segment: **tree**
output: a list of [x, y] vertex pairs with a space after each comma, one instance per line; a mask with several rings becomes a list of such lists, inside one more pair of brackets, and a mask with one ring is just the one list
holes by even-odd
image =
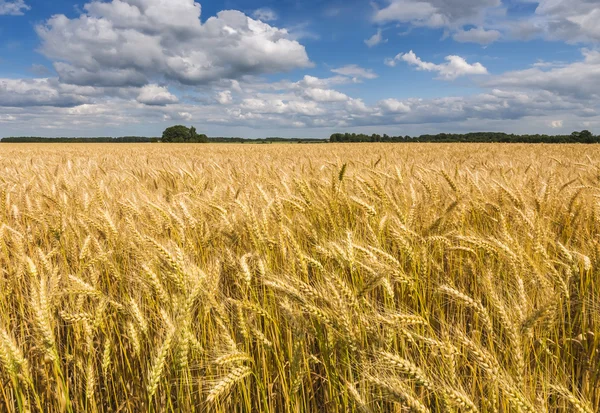
[[208, 141], [208, 137], [204, 134], [198, 134], [195, 127], [192, 126], [190, 129], [190, 142], [195, 143], [207, 143]]
[[162, 141], [172, 143], [184, 142], [189, 141], [190, 135], [190, 130], [186, 127], [182, 125], [176, 125], [166, 129], [163, 133], [162, 137]]
[[584, 130], [579, 133], [579, 135], [580, 141], [586, 143], [594, 143], [595, 140], [593, 135], [590, 131], [586, 130]]
[[203, 143], [208, 142], [208, 137], [203, 134], [198, 134], [195, 127], [188, 128], [182, 125], [176, 125], [166, 129], [163, 133], [162, 138], [162, 142], [175, 143]]

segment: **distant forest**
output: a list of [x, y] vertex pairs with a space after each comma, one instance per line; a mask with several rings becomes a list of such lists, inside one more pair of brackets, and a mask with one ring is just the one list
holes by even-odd
[[[439, 142], [506, 143], [584, 143], [589, 144], [600, 143], [600, 136], [594, 135], [589, 131], [585, 130], [567, 135], [547, 135], [543, 134], [527, 135], [510, 134], [495, 132], [479, 132], [463, 134], [452, 134], [442, 133], [434, 135], [422, 135], [417, 137], [405, 136], [394, 136], [374, 134], [338, 133], [332, 134], [329, 140], [325, 139], [295, 138], [290, 139], [278, 137], [273, 137], [258, 139], [251, 139], [236, 137], [216, 137], [208, 138], [209, 143], [246, 143], [261, 144], [284, 143], [323, 143], [330, 142], [334, 143], [355, 142]], [[109, 137], [79, 137], [71, 138], [67, 137], [55, 138], [33, 137], [9, 137], [1, 139], [1, 143], [146, 143], [161, 142], [161, 138], [155, 137], [126, 136], [117, 138]]]
[[600, 143], [600, 136], [595, 136], [589, 131], [585, 130], [580, 132], [574, 132], [569, 135], [547, 135], [543, 134], [527, 135], [520, 135], [495, 132], [479, 132], [463, 134], [452, 134], [442, 133], [435, 135], [422, 135], [418, 137], [404, 136], [393, 136], [373, 134], [373, 135], [349, 133], [336, 133], [330, 136], [330, 142], [463, 142], [484, 143], [488, 142], [507, 143]]

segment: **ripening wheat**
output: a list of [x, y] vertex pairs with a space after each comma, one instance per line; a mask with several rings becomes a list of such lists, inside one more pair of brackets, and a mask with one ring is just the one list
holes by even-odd
[[3, 145], [0, 151], [0, 411], [17, 412], [523, 412], [600, 412], [600, 149], [594, 146], [377, 144], [369, 145]]

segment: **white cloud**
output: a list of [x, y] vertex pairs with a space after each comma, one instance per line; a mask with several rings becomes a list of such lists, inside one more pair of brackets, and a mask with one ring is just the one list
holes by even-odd
[[178, 98], [169, 92], [168, 88], [160, 86], [155, 84], [150, 84], [152, 85], [147, 85], [141, 88], [140, 92], [137, 98], [137, 101], [146, 105], [151, 105], [162, 106], [179, 102], [178, 101]]
[[501, 37], [501, 33], [496, 30], [486, 30], [480, 27], [476, 28], [473, 28], [467, 31], [461, 30], [457, 31], [453, 36], [453, 39], [459, 42], [464, 43], [477, 43], [481, 45], [487, 45], [492, 43], [496, 41]]
[[316, 116], [325, 113], [323, 109], [319, 107], [318, 103], [299, 99], [293, 100], [286, 100], [274, 97], [272, 98], [250, 98], [244, 99], [241, 105], [239, 114], [246, 118], [256, 117], [257, 114], [263, 114], [293, 115]]
[[26, 4], [24, 0], [0, 0], [0, 15], [23, 15], [25, 11], [29, 10], [32, 8]]
[[343, 102], [349, 100], [348, 96], [340, 92], [334, 90], [328, 89], [310, 88], [303, 91], [304, 95], [310, 99], [319, 102]]
[[423, 61], [411, 50], [410, 52], [398, 55], [392, 59], [386, 59], [385, 63], [389, 66], [395, 67], [398, 61], [403, 61], [411, 65], [416, 66], [418, 70], [439, 72], [438, 78], [446, 80], [454, 80], [459, 77], [469, 75], [483, 75], [488, 74], [487, 69], [480, 63], [469, 64], [464, 58], [454, 55], [447, 56], [445, 59], [448, 63], [438, 64]]
[[[157, 134], [172, 122], [194, 122], [202, 126], [203, 133], [240, 135], [233, 128], [247, 128], [242, 136], [264, 136], [267, 130], [289, 136], [296, 127], [308, 128], [305, 133], [311, 136], [326, 136], [336, 130], [363, 128], [364, 132], [386, 131], [387, 126], [402, 125], [402, 134], [420, 134], [438, 130], [502, 130], [506, 131], [552, 133], [551, 122], [561, 120], [570, 127], [584, 129], [600, 125], [600, 106], [595, 98], [583, 99], [542, 90], [517, 90], [510, 88], [491, 88], [486, 92], [474, 95], [428, 99], [414, 98], [397, 99], [392, 97], [371, 105], [359, 98], [345, 95], [347, 99], [314, 99], [304, 91], [317, 88], [307, 88], [303, 79], [297, 82], [262, 83], [257, 80], [241, 79], [239, 97], [224, 107], [213, 98], [191, 102], [184, 100], [164, 106], [141, 105], [135, 100], [141, 89], [132, 89], [129, 93], [110, 97], [96, 89], [70, 86], [70, 90], [60, 89], [56, 81], [39, 81], [58, 91], [53, 99], [44, 99], [49, 106], [2, 106], [4, 136], [29, 134], [56, 135], [79, 135], [92, 132], [118, 136], [126, 134]], [[83, 97], [83, 102], [66, 107], [51, 106], [64, 94], [78, 93]], [[313, 78], [309, 83], [316, 84], [331, 83], [326, 79]], [[0, 91], [0, 102], [6, 101], [6, 94]]]
[[346, 109], [350, 115], [362, 114], [363, 115], [372, 113], [373, 109], [367, 106], [362, 99], [358, 98], [350, 98], [346, 104]]
[[379, 106], [384, 112], [391, 113], [406, 113], [411, 111], [411, 107], [407, 104], [396, 99], [389, 98], [379, 102]]
[[260, 20], [264, 22], [274, 21], [278, 19], [278, 16], [272, 9], [264, 7], [266, 8], [260, 8], [254, 11], [252, 15], [255, 19]]
[[217, 97], [216, 98], [218, 102], [222, 105], [227, 105], [231, 104], [233, 100], [232, 97], [231, 91], [222, 91], [217, 93]]
[[[444, 130], [498, 130], [541, 133], [570, 128], [600, 128], [600, 51], [583, 50], [583, 57], [577, 62], [539, 62], [528, 69], [481, 78], [478, 84], [483, 92], [474, 95], [437, 98], [399, 97], [390, 90], [388, 97], [373, 103], [350, 91], [360, 88], [346, 85], [377, 77], [373, 70], [354, 65], [334, 68], [329, 77], [322, 78], [303, 74], [294, 79], [271, 81], [265, 74], [307, 67], [311, 64], [304, 48], [290, 32], [248, 17], [238, 11], [226, 11], [200, 22], [200, 5], [190, 0], [106, 0], [90, 2], [78, 18], [55, 16], [38, 28], [44, 54], [52, 60], [60, 78], [48, 78], [36, 67], [39, 79], [0, 79], [0, 119], [3, 134], [81, 135], [85, 133], [104, 134], [156, 134], [173, 122], [197, 122], [208, 133], [260, 136], [274, 130], [287, 137], [299, 128], [307, 128], [307, 136], [325, 136], [333, 130], [361, 129], [370, 133], [390, 127], [408, 134]], [[490, 9], [498, 9], [494, 0], [393, 0], [380, 10], [380, 17], [417, 26], [441, 27], [456, 40], [488, 44], [507, 34], [512, 29], [492, 21]], [[573, 10], [544, 3], [529, 27], [532, 36], [550, 36], [549, 27], [557, 24], [554, 36], [572, 41], [593, 41], [596, 28], [580, 15], [598, 7], [589, 0], [573, 0]], [[402, 62], [445, 80], [452, 80], [462, 76], [488, 74], [484, 66], [453, 55], [438, 63], [423, 61], [412, 51], [386, 60], [391, 67]], [[378, 32], [372, 42], [383, 42], [383, 36]], [[181, 88], [181, 83], [195, 86]], [[400, 3], [407, 6], [398, 11]]]
[[386, 43], [388, 39], [383, 39], [382, 33], [382, 29], [378, 29], [376, 33], [373, 36], [363, 42], [370, 48], [375, 46], [381, 43]]
[[305, 88], [330, 88], [331, 86], [344, 84], [353, 82], [353, 78], [341, 75], [328, 78], [319, 78], [309, 75], [305, 75], [301, 81], [295, 83], [295, 85]]
[[555, 67], [551, 66], [547, 71], [542, 67], [536, 67], [524, 70], [508, 72], [490, 79], [485, 85], [492, 87], [528, 89], [533, 90], [543, 90], [562, 95], [583, 98], [600, 98], [600, 52], [584, 49], [582, 51], [584, 60], [568, 64], [562, 64]]
[[332, 69], [332, 72], [340, 75], [347, 76], [358, 79], [362, 78], [369, 79], [374, 79], [378, 77], [371, 69], [366, 69], [354, 64], [350, 65], [347, 65], [340, 68]]
[[177, 113], [173, 113], [165, 114], [164, 117], [165, 120], [184, 121], [191, 121], [195, 118], [194, 117], [191, 113], [187, 112], [175, 112]]
[[70, 19], [63, 15], [52, 16], [45, 24], [36, 27], [42, 41], [41, 52], [47, 57], [53, 60], [61, 81], [81, 85], [116, 86], [142, 86], [157, 78], [164, 78], [191, 85], [204, 84], [223, 79], [238, 79], [245, 75], [273, 73], [311, 66], [305, 48], [290, 36], [287, 30], [274, 27], [233, 10], [223, 11], [201, 23], [200, 18], [200, 5], [192, 0], [114, 0], [110, 2], [93, 1], [84, 7], [86, 12], [76, 19]]

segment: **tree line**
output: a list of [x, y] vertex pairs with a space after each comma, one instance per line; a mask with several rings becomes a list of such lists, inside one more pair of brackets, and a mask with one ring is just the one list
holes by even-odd
[[278, 143], [321, 143], [330, 142], [334, 143], [353, 142], [461, 142], [484, 143], [488, 142], [509, 143], [600, 143], [600, 136], [593, 135], [590, 131], [586, 130], [573, 132], [569, 135], [555, 135], [537, 134], [521, 135], [496, 132], [478, 132], [462, 134], [454, 134], [442, 133], [433, 135], [427, 134], [416, 137], [407, 136], [390, 136], [386, 134], [381, 135], [377, 134], [335, 133], [328, 139], [270, 137], [258, 139], [252, 139], [237, 137], [215, 137], [211, 138], [204, 134], [199, 134], [194, 126], [188, 127], [181, 125], [176, 125], [166, 129], [160, 137], [142, 137], [138, 136], [110, 137], [77, 137], [73, 138], [65, 137], [54, 138], [36, 137], [7, 137], [0, 140], [4, 143], [151, 143], [155, 142], [176, 143], [261, 143], [265, 144]]
[[462, 134], [454, 134], [442, 133], [433, 135], [429, 134], [423, 135], [417, 137], [405, 136], [394, 136], [374, 134], [370, 135], [365, 134], [347, 133], [335, 133], [331, 135], [330, 142], [440, 142], [463, 142], [484, 143], [488, 142], [507, 143], [600, 143], [600, 136], [596, 136], [587, 130], [576, 132], [569, 135], [554, 135], [538, 134], [524, 135], [510, 134], [498, 132], [478, 132]]

